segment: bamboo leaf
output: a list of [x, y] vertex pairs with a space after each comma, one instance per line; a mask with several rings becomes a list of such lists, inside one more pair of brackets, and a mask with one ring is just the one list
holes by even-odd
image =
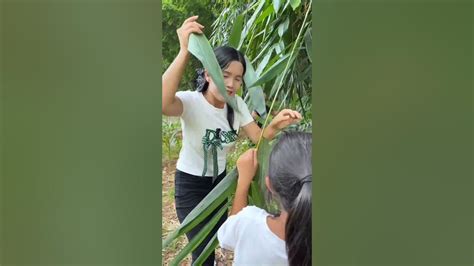
[[282, 72], [285, 67], [287, 62], [288, 62], [289, 55], [287, 54], [281, 58], [274, 64], [253, 84], [249, 85], [251, 87], [257, 86], [262, 84], [271, 80]]
[[217, 233], [214, 234], [214, 235], [203, 250], [202, 252], [193, 264], [192, 263], [193, 266], [202, 265], [203, 263], [209, 256], [217, 247], [219, 243], [217, 237]]
[[274, 12], [274, 9], [272, 5], [269, 5], [262, 13], [257, 19], [255, 22], [257, 24], [261, 23], [264, 20], [271, 14]]
[[242, 33], [242, 36], [239, 43], [238, 48], [240, 49], [242, 45], [250, 30], [256, 23], [254, 23], [261, 10], [264, 5], [266, 1], [265, 0], [261, 0], [257, 8], [253, 13], [253, 14], [246, 24], [246, 25]]
[[264, 182], [264, 178], [268, 173], [269, 158], [272, 148], [271, 142], [267, 139], [266, 138], [262, 138], [260, 145], [257, 152], [258, 168], [257, 172], [258, 176], [257, 180], [262, 181]]
[[[253, 87], [248, 87], [248, 92], [250, 96], [250, 102], [252, 107], [263, 117], [266, 115], [266, 108], [263, 90], [260, 86], [251, 86]], [[245, 57], [246, 63], [246, 72], [244, 76], [244, 80], [245, 84], [250, 84], [255, 83], [256, 79], [257, 81], [257, 76], [253, 67], [250, 61], [247, 57]]]
[[281, 38], [282, 37], [284, 33], [288, 30], [289, 24], [289, 17], [287, 17], [284, 22], [280, 23], [278, 27], [278, 34]]
[[306, 32], [305, 37], [305, 46], [309, 61], [312, 63], [312, 36], [311, 32], [312, 28], [310, 27], [309, 27]]
[[237, 16], [232, 28], [228, 43], [229, 46], [236, 48], [238, 48], [242, 33], [244, 14]]
[[180, 262], [190, 253], [199, 246], [200, 243], [206, 238], [217, 223], [227, 210], [228, 208], [228, 204], [227, 204], [223, 206], [222, 206], [218, 213], [198, 232], [189, 242], [176, 256], [172, 262], [169, 264], [174, 265], [179, 265]]
[[268, 40], [266, 45], [262, 48], [261, 49], [261, 50], [258, 55], [254, 58], [252, 62], [254, 62], [262, 56], [267, 50], [268, 49], [274, 49], [274, 44], [272, 43], [275, 38], [275, 34], [274, 36], [271, 36], [269, 40]]
[[252, 200], [252, 203], [249, 205], [253, 205], [256, 206], [260, 208], [265, 208], [265, 201], [263, 196], [263, 192], [261, 188], [260, 182], [257, 181], [257, 180], [253, 180], [255, 181], [252, 181], [250, 187], [249, 196]]
[[235, 191], [237, 176], [237, 170], [234, 168], [196, 207], [192, 210], [177, 229], [168, 235], [161, 245], [164, 250], [167, 246], [171, 243], [181, 235], [190, 231], [191, 229], [202, 221], [223, 202]]
[[281, 81], [284, 77], [283, 75], [279, 75], [273, 84], [271, 90], [269, 94], [269, 98], [273, 98], [277, 95], [274, 94], [277, 92], [279, 85], [282, 81]]
[[281, 5], [281, 1], [279, 0], [273, 0], [273, 4], [275, 12], [276, 13], [278, 13], [279, 9]]
[[234, 97], [229, 97], [226, 90], [222, 73], [222, 71], [218, 63], [214, 53], [206, 37], [202, 34], [191, 34], [189, 38], [188, 51], [200, 60], [204, 67], [206, 69], [219, 90], [219, 91], [226, 101], [234, 110], [239, 111], [237, 107], [236, 98]]
[[284, 41], [282, 38], [278, 44], [279, 47], [281, 51], [285, 51], [286, 47], [285, 46]]
[[301, 0], [290, 0], [290, 4], [293, 10], [295, 10], [300, 6], [301, 2]]
[[270, 58], [273, 53], [273, 47], [271, 47], [271, 48], [264, 57], [258, 66], [256, 72], [257, 75], [260, 75], [267, 65]]
[[[278, 77], [281, 78], [278, 82], [277, 89], [275, 93], [275, 96], [272, 101], [269, 112], [271, 113], [276, 100], [280, 89], [281, 89], [283, 82], [282, 82], [288, 71], [290, 64], [295, 60], [296, 56], [299, 53], [294, 53], [297, 47], [299, 51], [300, 47], [300, 42], [302, 33], [304, 28], [310, 24], [306, 24], [306, 21], [310, 12], [311, 8], [312, 0], [310, 0], [309, 6], [307, 10], [306, 11], [304, 19], [301, 27], [298, 33], [298, 35], [291, 51], [290, 56], [291, 59], [285, 67], [282, 75]], [[263, 126], [264, 127], [265, 127], [268, 121], [268, 117], [267, 117]], [[261, 136], [260, 139], [258, 143], [257, 144], [257, 149], [261, 141]], [[275, 88], [275, 83], [274, 86]]]
[[268, 174], [268, 170], [269, 156], [272, 150], [272, 146], [269, 140], [262, 138], [259, 144], [257, 152], [257, 157], [258, 165], [257, 174], [253, 181], [251, 185], [251, 194], [253, 198], [254, 202], [262, 205], [258, 207], [261, 207], [267, 209], [268, 206], [266, 205], [263, 192], [266, 190], [265, 182], [265, 178]]

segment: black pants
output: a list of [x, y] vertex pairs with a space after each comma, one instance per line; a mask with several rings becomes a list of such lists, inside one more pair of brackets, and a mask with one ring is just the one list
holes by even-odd
[[[225, 171], [217, 177], [214, 183], [212, 181], [212, 177], [204, 177], [191, 175], [176, 169], [175, 180], [175, 202], [177, 215], [181, 224], [186, 217], [198, 204], [205, 197], [209, 194], [212, 190], [226, 175], [226, 171]], [[218, 222], [211, 232], [197, 248], [192, 253], [192, 258], [193, 262], [197, 259], [207, 244], [227, 218], [227, 211], [222, 218]], [[189, 241], [202, 229], [227, 201], [226, 200], [210, 215], [203, 221], [186, 234]], [[214, 250], [203, 264], [204, 265], [214, 265], [215, 257], [215, 253]]]

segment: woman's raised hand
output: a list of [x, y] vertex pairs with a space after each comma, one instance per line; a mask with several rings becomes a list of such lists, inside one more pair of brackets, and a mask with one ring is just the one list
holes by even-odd
[[181, 52], [183, 52], [187, 53], [188, 51], [189, 36], [192, 33], [202, 34], [203, 33], [202, 29], [205, 27], [197, 22], [198, 16], [193, 16], [188, 18], [183, 22], [183, 23], [181, 27], [177, 29], [177, 34], [179, 39]]
[[284, 109], [281, 111], [274, 117], [269, 126], [273, 127], [276, 130], [280, 130], [292, 124], [294, 124], [299, 123], [302, 119], [302, 117], [300, 113], [296, 111], [289, 109]]

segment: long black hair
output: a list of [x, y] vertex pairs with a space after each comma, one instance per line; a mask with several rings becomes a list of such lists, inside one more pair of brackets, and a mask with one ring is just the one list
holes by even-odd
[[280, 203], [282, 208], [288, 212], [288, 216], [285, 228], [285, 239], [289, 265], [311, 265], [311, 232], [312, 170], [312, 134], [300, 132], [285, 132], [273, 149], [270, 155], [269, 162], [269, 177], [272, 189], [272, 194]]
[[[246, 64], [244, 55], [239, 51], [231, 47], [227, 46], [221, 46], [214, 49], [215, 55], [221, 69], [223, 70], [227, 68], [232, 61], [237, 61], [243, 64], [243, 75], [245, 74], [246, 68]], [[197, 77], [195, 83], [197, 91], [204, 93], [208, 88], [209, 84], [204, 77], [204, 69], [197, 69]], [[234, 111], [231, 106], [227, 105], [227, 119], [229, 123], [231, 130], [235, 131], [233, 127], [234, 117]]]

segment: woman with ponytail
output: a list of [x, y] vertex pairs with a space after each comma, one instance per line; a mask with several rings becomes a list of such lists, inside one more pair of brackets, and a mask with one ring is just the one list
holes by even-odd
[[237, 161], [237, 167], [239, 175], [235, 196], [230, 216], [218, 231], [218, 238], [221, 248], [234, 250], [234, 265], [279, 265], [302, 266], [311, 265], [311, 234], [312, 166], [311, 161], [312, 133], [293, 132], [284, 133], [270, 154], [268, 175], [265, 179], [267, 191], [279, 204], [281, 212], [277, 215], [271, 215], [264, 210], [254, 206], [247, 206], [247, 201], [249, 186], [257, 170], [256, 150], [251, 149], [242, 154]]
[[[197, 205], [226, 175], [226, 157], [229, 150], [234, 144], [240, 128], [255, 144], [259, 140], [262, 130], [254, 121], [244, 101], [235, 93], [243, 84], [243, 78], [246, 68], [246, 64], [243, 54], [234, 48], [223, 46], [214, 50], [217, 60], [223, 72], [224, 81], [228, 97], [235, 97], [239, 112], [235, 112], [226, 102], [213, 81], [205, 69], [199, 71], [196, 83], [196, 91], [177, 91], [190, 56], [188, 49], [189, 37], [191, 33], [202, 34], [203, 26], [197, 22], [197, 15], [185, 20], [183, 24], [177, 31], [180, 47], [180, 51], [174, 60], [162, 76], [162, 111], [163, 115], [180, 117], [183, 139], [175, 176], [175, 205], [178, 218], [181, 223], [186, 217]], [[272, 139], [278, 131], [301, 120], [301, 115], [295, 111], [286, 109], [278, 113], [263, 133], [263, 138]], [[208, 237], [191, 253], [194, 262], [214, 234], [228, 216], [224, 216]], [[209, 220], [213, 215], [206, 219], [186, 234], [190, 241]], [[205, 261], [204, 265], [214, 265], [214, 253]]]

